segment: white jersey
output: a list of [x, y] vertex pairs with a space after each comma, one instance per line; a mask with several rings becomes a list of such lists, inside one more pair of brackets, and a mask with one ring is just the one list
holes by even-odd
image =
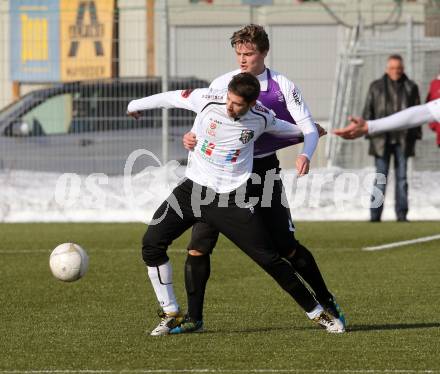
[[[310, 160], [318, 144], [319, 135], [310, 112], [302, 96], [301, 92], [297, 86], [285, 76], [273, 70], [266, 68], [264, 72], [256, 77], [260, 83], [261, 92], [258, 100], [265, 106], [273, 111], [277, 117], [288, 122], [298, 125], [304, 135], [304, 145], [303, 154]], [[260, 139], [256, 146], [256, 157], [263, 157], [267, 155], [272, 154], [278, 149], [294, 144], [294, 141], [290, 144], [284, 139], [266, 136]], [[227, 88], [229, 83], [233, 76], [238, 74], [242, 71], [238, 69], [227, 73], [213, 80], [209, 88], [215, 90], [223, 90]]]
[[278, 119], [266, 108], [258, 104], [253, 107], [241, 117], [235, 119], [228, 116], [226, 108], [226, 91], [213, 92], [209, 89], [198, 89], [194, 90], [173, 91], [155, 95], [141, 99], [131, 101], [128, 106], [128, 113], [161, 107], [168, 108], [172, 107], [192, 110], [197, 114], [191, 131], [196, 134], [197, 144], [193, 151], [189, 152], [186, 176], [193, 181], [201, 185], [209, 187], [218, 193], [227, 193], [235, 190], [246, 182], [252, 174], [254, 143], [262, 133], [272, 133], [276, 134], [285, 133], [297, 137], [301, 135], [300, 129], [283, 120]]
[[374, 135], [390, 131], [402, 130], [416, 127], [428, 122], [440, 122], [440, 98], [427, 103], [407, 108], [392, 115], [375, 120], [367, 121], [369, 134]]

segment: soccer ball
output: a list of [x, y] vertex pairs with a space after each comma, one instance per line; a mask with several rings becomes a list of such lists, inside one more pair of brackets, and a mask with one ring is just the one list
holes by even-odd
[[71, 243], [63, 243], [56, 247], [51, 253], [49, 263], [51, 271], [54, 277], [62, 281], [69, 282], [75, 281], [84, 276], [88, 268], [89, 259], [85, 250], [77, 244]]

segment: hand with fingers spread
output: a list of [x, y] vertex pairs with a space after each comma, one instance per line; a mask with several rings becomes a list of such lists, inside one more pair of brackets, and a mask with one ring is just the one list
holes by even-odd
[[358, 138], [364, 135], [368, 134], [368, 125], [366, 120], [361, 117], [349, 117], [350, 123], [344, 128], [332, 130], [334, 131], [332, 133], [345, 139], [353, 139]]
[[182, 140], [184, 148], [188, 150], [188, 151], [192, 151], [196, 145], [197, 144], [197, 140], [195, 134], [191, 132], [186, 132], [188, 133], [185, 133]]

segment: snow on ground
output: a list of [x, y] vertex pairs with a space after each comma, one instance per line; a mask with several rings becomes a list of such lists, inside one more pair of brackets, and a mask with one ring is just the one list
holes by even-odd
[[[132, 177], [114, 176], [107, 176], [103, 174], [93, 174], [89, 176], [22, 171], [0, 171], [0, 222], [149, 222], [154, 211], [167, 196], [183, 174], [184, 170], [175, 163], [171, 162], [162, 167], [151, 167]], [[375, 171], [371, 168], [359, 170], [343, 170], [336, 167], [326, 169], [316, 169], [308, 176], [297, 179], [293, 170], [284, 171], [283, 177], [289, 202], [294, 220], [368, 220], [370, 199]], [[409, 203], [410, 211], [408, 216], [409, 220], [440, 220], [440, 172], [413, 172], [409, 177]], [[388, 185], [383, 220], [394, 220], [394, 181], [392, 175]]]

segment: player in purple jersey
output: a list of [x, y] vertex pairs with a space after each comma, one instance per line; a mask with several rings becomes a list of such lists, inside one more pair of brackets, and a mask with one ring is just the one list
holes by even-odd
[[[248, 72], [256, 76], [260, 83], [261, 91], [258, 100], [276, 114], [277, 118], [285, 120], [298, 126], [304, 135], [304, 151], [297, 157], [296, 168], [299, 176], [309, 173], [309, 164], [319, 138], [315, 124], [298, 88], [284, 76], [266, 67], [264, 61], [269, 49], [269, 39], [262, 26], [249, 25], [233, 34], [231, 44], [235, 51], [240, 69], [224, 74], [213, 81], [209, 87], [213, 90], [225, 90], [233, 76], [241, 72]], [[260, 206], [265, 225], [271, 234], [271, 239], [281, 256], [287, 260], [295, 270], [307, 283], [313, 291], [318, 302], [326, 308], [328, 312], [345, 323], [345, 319], [334, 297], [329, 291], [311, 252], [296, 240], [294, 233], [295, 229], [290, 214], [290, 210], [282, 204], [286, 200], [279, 174], [280, 170], [275, 151], [289, 145], [298, 143], [297, 139], [268, 134], [264, 134], [255, 142], [253, 172], [261, 177], [262, 183], [255, 187], [255, 195], [262, 196], [266, 178], [276, 175], [274, 182], [269, 206], [262, 204]], [[219, 235], [218, 230], [203, 222], [197, 222], [193, 227], [191, 240], [188, 246], [188, 254], [185, 266], [185, 280], [188, 302], [188, 314], [182, 325], [174, 329], [171, 333], [195, 332], [203, 319], [203, 305], [206, 285], [210, 275], [210, 256], [215, 246]], [[197, 144], [193, 133], [189, 132], [184, 137], [184, 145], [189, 151]]]

